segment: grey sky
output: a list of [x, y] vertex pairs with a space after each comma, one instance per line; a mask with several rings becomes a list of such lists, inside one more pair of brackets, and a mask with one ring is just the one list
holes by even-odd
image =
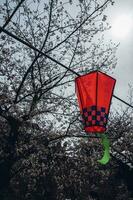
[[[133, 39], [133, 26], [132, 26], [129, 31], [129, 32], [126, 37], [121, 38], [113, 36], [110, 28], [110, 30], [105, 32], [105, 37], [108, 40], [112, 39], [113, 41], [114, 42], [119, 43], [120, 41], [120, 45], [118, 49], [117, 54], [118, 61], [115, 71], [114, 69], [113, 77], [117, 79], [117, 81], [115, 89], [115, 94], [125, 100], [128, 101], [127, 97], [128, 93], [128, 84], [129, 82], [132, 86], [133, 84]], [[111, 26], [113, 26], [114, 22], [117, 18], [118, 17], [124, 14], [125, 15], [132, 15], [132, 20], [133, 18], [133, 0], [114, 0], [115, 2], [114, 6], [110, 6], [106, 9], [105, 13], [108, 17], [107, 19]], [[0, 0], [1, 2], [4, 0]]]
[[128, 96], [128, 83], [130, 83], [133, 87], [133, 1], [131, 0], [116, 0], [114, 6], [110, 6], [107, 10], [106, 13], [108, 17], [108, 20], [112, 27], [113, 27], [115, 20], [117, 20], [117, 18], [123, 15], [127, 16], [130, 15], [131, 17], [132, 23], [129, 27], [129, 31], [127, 35], [125, 37], [121, 37], [113, 35], [111, 29], [105, 33], [106, 37], [111, 39], [112, 37], [113, 42], [117, 42], [118, 44], [120, 41], [120, 45], [118, 49], [117, 54], [118, 62], [115, 70], [114, 71], [113, 75], [117, 80], [115, 91], [115, 94], [125, 100], [128, 101], [127, 94]]

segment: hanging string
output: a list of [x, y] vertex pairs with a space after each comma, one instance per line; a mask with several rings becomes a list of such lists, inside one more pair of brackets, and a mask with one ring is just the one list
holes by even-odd
[[[15, 14], [21, 5], [25, 0], [21, 0], [19, 4], [16, 7], [3, 26], [4, 27], [0, 27], [0, 34], [3, 30], [3, 32], [20, 42], [32, 49], [38, 52], [49, 59], [58, 64], [64, 68], [70, 71], [77, 76], [80, 76], [80, 74], [79, 74], [73, 70], [67, 67], [63, 64], [54, 59], [41, 51], [36, 48], [29, 43], [28, 43], [21, 39], [9, 32], [4, 29], [8, 24], [11, 20], [11, 19]], [[102, 164], [106, 164], [108, 163], [110, 159], [109, 148], [109, 141], [106, 135], [102, 135], [101, 138], [102, 136], [102, 142], [104, 149], [104, 154], [101, 160], [97, 161]], [[72, 35], [87, 21], [96, 11], [97, 10], [98, 10], [108, 3], [109, 0], [108, 0], [100, 7], [99, 7], [89, 16], [79, 25], [81, 26], [79, 26], [64, 40], [66, 40]], [[113, 97], [125, 104], [132, 108], [133, 108], [133, 106], [116, 96], [114, 94]], [[64, 42], [63, 40], [62, 44]], [[53, 47], [52, 51], [54, 49]], [[97, 69], [98, 71], [98, 68]]]
[[[18, 37], [10, 32], [6, 30], [2, 27], [0, 25], [0, 32], [3, 32], [16, 40], [25, 45], [33, 50], [38, 52], [42, 55], [51, 60], [57, 64], [61, 66], [71, 72], [77, 76], [81, 76], [81, 75], [68, 67], [58, 61], [46, 54], [35, 47], [31, 44]], [[120, 98], [115, 95], [113, 95], [114, 98], [120, 101], [130, 107], [133, 108], [133, 105], [130, 104]]]
[[120, 98], [115, 95], [113, 95], [113, 97], [125, 104], [132, 108], [133, 108], [133, 105], [130, 104]]

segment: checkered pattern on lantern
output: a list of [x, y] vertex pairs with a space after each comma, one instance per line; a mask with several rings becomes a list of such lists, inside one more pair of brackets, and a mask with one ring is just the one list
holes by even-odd
[[106, 126], [108, 115], [106, 112], [106, 111], [105, 107], [96, 107], [94, 104], [93, 106], [86, 108], [85, 107], [82, 111], [83, 122], [85, 126], [101, 126], [106, 127]]

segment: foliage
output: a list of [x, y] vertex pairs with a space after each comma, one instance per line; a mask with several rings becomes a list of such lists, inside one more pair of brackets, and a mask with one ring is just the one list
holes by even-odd
[[[112, 162], [106, 166], [101, 166], [97, 163], [97, 159], [101, 157], [101, 149], [99, 145], [99, 139], [79, 139], [79, 134], [83, 133], [76, 101], [74, 94], [74, 81], [75, 75], [70, 71], [63, 68], [58, 64], [36, 52], [1, 32], [0, 45], [1, 49], [0, 58], [0, 178], [0, 199], [26, 200], [35, 199], [58, 200], [73, 199], [71, 200], [90, 199], [130, 199], [132, 189], [128, 178], [132, 176], [132, 171], [122, 160], [117, 158], [115, 154], [117, 151], [120, 154], [126, 147], [128, 152], [126, 159], [132, 163], [132, 149], [130, 136], [132, 136], [132, 118], [131, 111], [122, 112], [122, 115], [117, 115], [113, 113], [110, 118], [111, 123], [109, 125], [108, 134], [118, 138], [112, 140]], [[105, 1], [94, 1], [90, 0], [76, 1], [57, 1], [59, 0], [43, 1], [38, 0], [30, 1], [15, 1], [3, 1], [0, 5], [0, 15], [3, 27], [20, 38], [39, 49], [46, 54], [61, 62], [69, 68], [81, 74], [87, 73], [92, 70], [99, 69], [106, 72], [113, 69], [116, 64], [116, 60], [115, 53], [118, 46], [111, 42], [108, 44], [104, 42], [103, 31], [110, 29], [104, 11], [109, 4], [113, 4], [111, 0]], [[11, 19], [10, 17], [19, 2], [21, 5]], [[126, 141], [125, 148], [121, 144], [122, 140]], [[125, 168], [128, 174], [123, 175]]]

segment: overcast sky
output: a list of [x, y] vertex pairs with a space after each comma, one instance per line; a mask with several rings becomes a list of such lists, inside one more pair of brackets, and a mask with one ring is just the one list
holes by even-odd
[[[109, 6], [109, 7], [106, 12], [107, 16], [108, 16], [108, 20], [112, 27], [112, 29], [111, 29], [105, 33], [106, 37], [111, 39], [111, 37], [114, 42], [120, 43], [117, 53], [118, 62], [115, 70], [114, 71], [113, 75], [117, 80], [116, 86], [115, 89], [115, 94], [125, 100], [128, 101], [127, 94], [128, 96], [128, 83], [130, 83], [133, 87], [133, 0], [115, 0], [115, 2], [114, 6]], [[118, 25], [116, 29], [116, 26], [120, 23], [119, 28]], [[123, 17], [127, 19], [124, 21]]]
[[[132, 86], [133, 84], [133, 0], [114, 0], [115, 2], [114, 6], [110, 6], [106, 9], [105, 13], [107, 16], [108, 21], [112, 27], [113, 28], [109, 30], [105, 32], [105, 36], [108, 40], [112, 39], [114, 41], [112, 42], [120, 43], [117, 53], [118, 62], [115, 71], [114, 69], [113, 77], [117, 79], [115, 90], [115, 94], [121, 98], [126, 101], [128, 101], [127, 94], [128, 96], [128, 84], [129, 82]], [[120, 21], [120, 27], [117, 26], [119, 30], [111, 31], [117, 28], [114, 28], [116, 25], [116, 21]], [[129, 18], [129, 23], [127, 23], [123, 20], [123, 15], [125, 19], [127, 16], [127, 22]], [[124, 33], [127, 29], [126, 34], [124, 34]]]

